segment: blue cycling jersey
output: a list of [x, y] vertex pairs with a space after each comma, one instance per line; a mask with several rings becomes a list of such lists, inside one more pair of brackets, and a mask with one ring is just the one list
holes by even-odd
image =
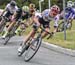
[[65, 11], [66, 13], [65, 17], [67, 18], [65, 19], [68, 19], [72, 17], [74, 16], [72, 15], [75, 15], [74, 9], [69, 7], [66, 7]]

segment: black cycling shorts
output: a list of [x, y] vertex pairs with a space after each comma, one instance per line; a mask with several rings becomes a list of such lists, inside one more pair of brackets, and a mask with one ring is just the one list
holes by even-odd
[[5, 15], [8, 19], [11, 15], [14, 15], [9, 11], [7, 11]]
[[44, 21], [43, 18], [39, 18], [39, 23], [42, 24], [44, 28], [50, 28], [49, 21]]
[[[38, 20], [41, 25], [45, 28], [50, 28], [49, 23], [49, 21], [44, 21], [43, 18], [39, 18]], [[34, 23], [33, 26], [33, 27], [36, 32], [38, 28], [36, 23]]]

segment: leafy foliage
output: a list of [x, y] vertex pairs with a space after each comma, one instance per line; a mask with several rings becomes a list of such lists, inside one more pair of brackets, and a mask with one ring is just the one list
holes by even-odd
[[[30, 3], [34, 3], [35, 4], [37, 9], [39, 9], [39, 0], [14, 0], [16, 1], [18, 6], [21, 7], [24, 5], [29, 5]], [[51, 5], [56, 4], [59, 6], [60, 6], [61, 10], [63, 9], [63, 0], [51, 0]], [[5, 8], [6, 4], [12, 0], [0, 0], [0, 8]], [[48, 0], [43, 0], [45, 1], [41, 3], [42, 7], [42, 10], [46, 9], [47, 7], [48, 9], [48, 2], [49, 4]], [[70, 0], [66, 0], [66, 2], [68, 1]], [[73, 1], [75, 0], [71, 0]]]

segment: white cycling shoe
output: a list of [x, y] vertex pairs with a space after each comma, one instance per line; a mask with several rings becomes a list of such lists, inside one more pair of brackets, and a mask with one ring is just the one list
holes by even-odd
[[18, 49], [18, 52], [22, 52], [22, 47], [21, 45]]

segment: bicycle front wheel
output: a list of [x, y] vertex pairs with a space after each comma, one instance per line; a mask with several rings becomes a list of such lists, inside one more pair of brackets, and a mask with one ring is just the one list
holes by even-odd
[[28, 49], [25, 53], [25, 60], [27, 63], [30, 59], [31, 60], [38, 50], [41, 44], [42, 40], [41, 38], [37, 38], [33, 40], [30, 45]]
[[9, 34], [5, 37], [4, 42], [5, 40], [4, 45], [6, 45], [7, 44], [13, 35], [11, 34]]
[[58, 29], [61, 33], [64, 29], [64, 22], [61, 22], [58, 26]]
[[10, 39], [10, 37], [8, 35], [4, 40], [4, 45], [6, 45]]

